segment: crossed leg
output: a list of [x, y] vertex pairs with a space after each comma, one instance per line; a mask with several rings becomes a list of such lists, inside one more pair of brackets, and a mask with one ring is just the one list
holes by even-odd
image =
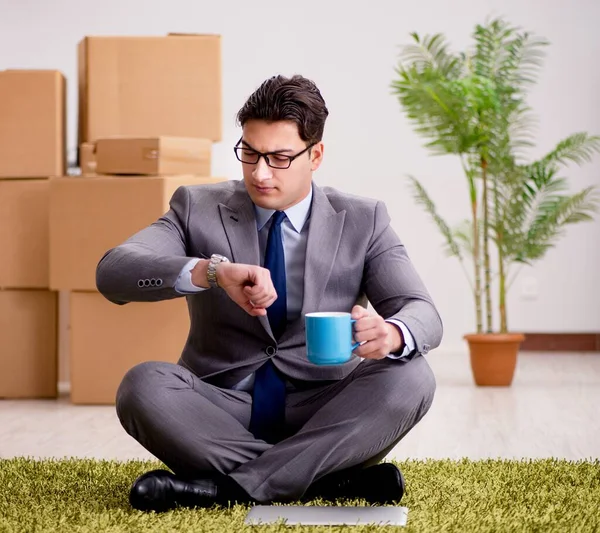
[[435, 390], [435, 378], [424, 357], [419, 356], [405, 360], [366, 360], [343, 380], [309, 389], [290, 392], [286, 400], [286, 419], [291, 436], [274, 445], [257, 439], [248, 431], [251, 409], [251, 396], [247, 392], [222, 389], [206, 383], [182, 366], [165, 363], [144, 363], [131, 369], [124, 378], [117, 395], [117, 413], [126, 431], [177, 474], [190, 478], [208, 477], [213, 473], [227, 474], [253, 498], [260, 502], [292, 500], [302, 497], [313, 482], [330, 473], [376, 461], [385, 455], [427, 412], [432, 402]]

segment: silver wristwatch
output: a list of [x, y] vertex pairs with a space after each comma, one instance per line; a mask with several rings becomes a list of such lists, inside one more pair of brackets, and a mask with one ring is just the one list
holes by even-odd
[[209, 287], [214, 288], [219, 287], [217, 280], [217, 274], [216, 269], [217, 265], [223, 262], [229, 262], [229, 259], [227, 257], [217, 254], [213, 254], [210, 259], [207, 270], [207, 280]]

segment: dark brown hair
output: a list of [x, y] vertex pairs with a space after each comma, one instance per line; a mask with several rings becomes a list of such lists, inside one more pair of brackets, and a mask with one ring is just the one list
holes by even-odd
[[309, 145], [321, 141], [328, 112], [324, 99], [314, 82], [299, 75], [289, 78], [279, 75], [270, 78], [263, 82], [260, 86], [248, 99], [237, 115], [237, 119], [242, 128], [248, 120], [263, 120], [269, 122], [288, 120], [296, 123], [300, 138]]

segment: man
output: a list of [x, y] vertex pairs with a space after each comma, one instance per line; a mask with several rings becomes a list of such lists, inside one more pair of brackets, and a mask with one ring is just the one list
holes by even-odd
[[[190, 334], [178, 364], [147, 362], [130, 369], [117, 392], [117, 413], [126, 431], [173, 471], [161, 470], [146, 473], [135, 481], [130, 492], [130, 503], [137, 509], [162, 511], [179, 506], [199, 507], [236, 502], [272, 502], [314, 498], [358, 497], [377, 504], [401, 500], [405, 483], [399, 469], [390, 463], [377, 464], [426, 413], [434, 396], [435, 380], [423, 355], [441, 342], [442, 323], [430, 297], [394, 231], [383, 203], [316, 186], [311, 178], [324, 159], [323, 130], [328, 111], [318, 88], [306, 78], [276, 76], [265, 81], [249, 98], [237, 115], [243, 132], [234, 150], [243, 167], [243, 181], [179, 188], [173, 196], [167, 214], [103, 256], [97, 268], [97, 289], [113, 303], [165, 300], [186, 295], [191, 319]], [[306, 357], [304, 314], [317, 311], [350, 311], [356, 320], [354, 338], [360, 344], [349, 361], [340, 365], [320, 366], [310, 363]], [[377, 313], [366, 311], [367, 299]]]

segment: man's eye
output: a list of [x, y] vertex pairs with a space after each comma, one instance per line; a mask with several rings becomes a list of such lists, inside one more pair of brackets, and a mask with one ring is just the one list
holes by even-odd
[[276, 154], [271, 156], [270, 156], [274, 161], [279, 162], [287, 162], [288, 158], [287, 156], [277, 155]]

